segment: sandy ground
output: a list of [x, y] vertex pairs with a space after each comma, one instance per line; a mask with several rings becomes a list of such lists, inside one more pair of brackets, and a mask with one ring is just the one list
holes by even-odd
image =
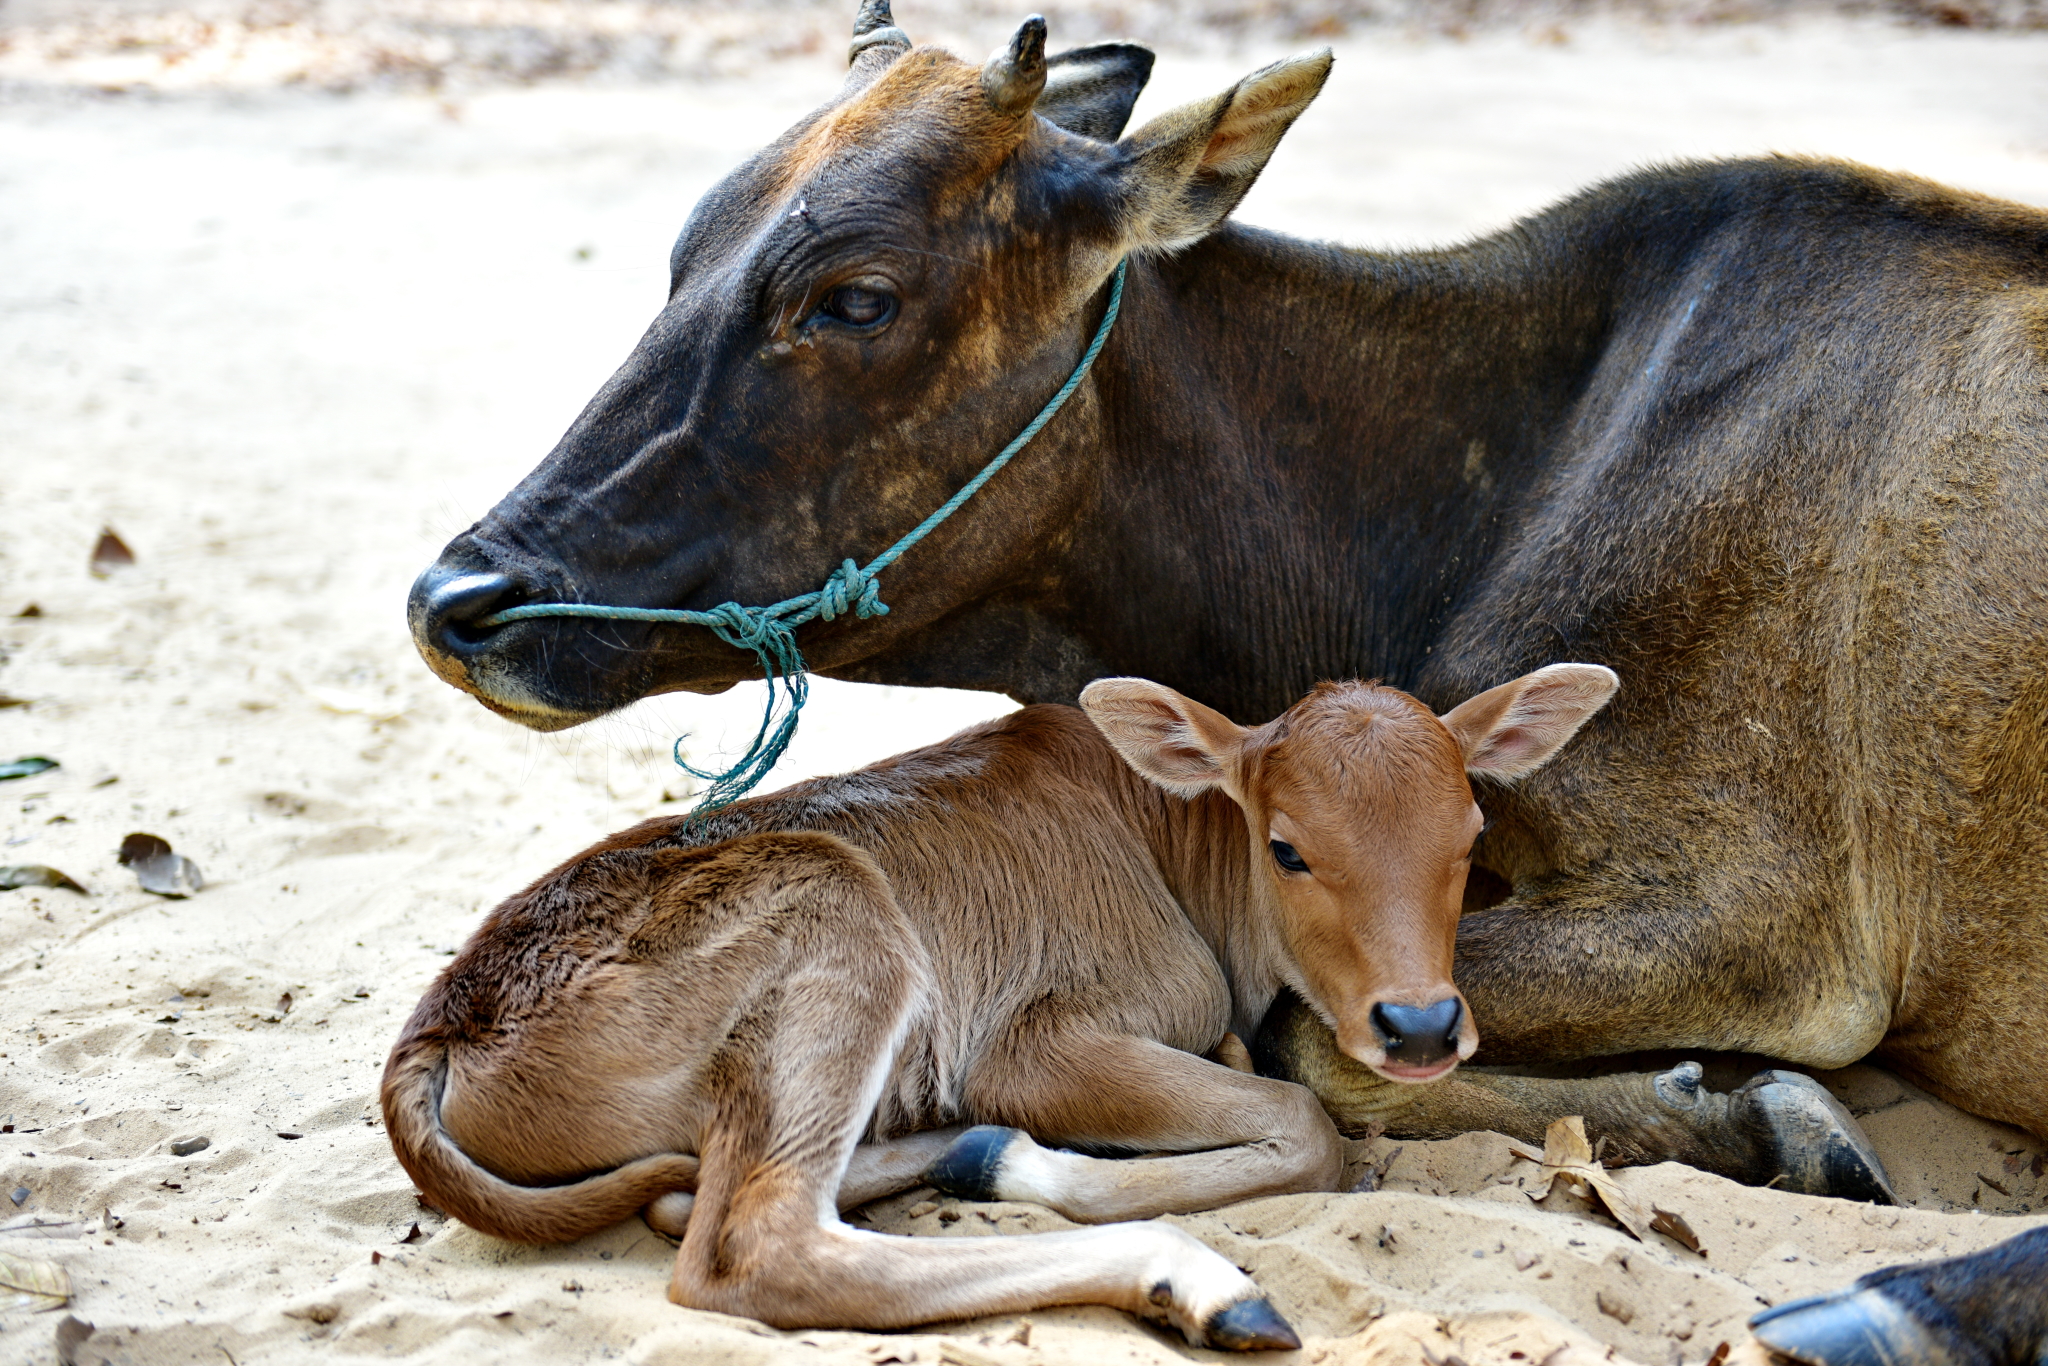
[[[401, 600], [412, 575], [540, 456], [652, 315], [672, 234], [705, 186], [837, 82], [830, 58], [797, 54], [736, 79], [332, 97], [222, 84], [111, 99], [8, 68], [0, 140], [0, 694], [0, 760], [44, 753], [62, 767], [0, 785], [0, 864], [54, 864], [91, 889], [0, 891], [0, 1162], [0, 1255], [52, 1257], [70, 1270], [89, 1362], [489, 1361], [1107, 1363], [1185, 1360], [1177, 1344], [1108, 1310], [1061, 1311], [891, 1335], [781, 1333], [665, 1303], [666, 1244], [635, 1221], [570, 1247], [530, 1251], [496, 1243], [422, 1210], [382, 1138], [373, 1096], [384, 1053], [418, 994], [489, 904], [598, 835], [665, 808], [686, 791], [665, 753], [678, 734], [700, 758], [732, 743], [756, 696], [661, 699], [568, 736], [541, 739], [498, 722], [427, 675], [404, 637]], [[1724, 1340], [1745, 1357], [1747, 1314], [1891, 1262], [1978, 1248], [2042, 1220], [2044, 1144], [1938, 1104], [1872, 1068], [1828, 1078], [1863, 1116], [1911, 1207], [1895, 1211], [1747, 1189], [1669, 1165], [1627, 1175], [1698, 1230], [1707, 1254], [1634, 1243], [1575, 1198], [1525, 1199], [1533, 1172], [1492, 1135], [1402, 1147], [1379, 1194], [1274, 1199], [1178, 1221], [1253, 1271], [1306, 1335], [1305, 1362], [1703, 1361]], [[1559, 42], [1501, 31], [1463, 42], [1380, 33], [1341, 42], [1337, 76], [1242, 211], [1251, 222], [1384, 245], [1443, 241], [1497, 225], [1583, 183], [1652, 158], [1781, 150], [1834, 152], [2048, 205], [2048, 38], [1828, 24], [1707, 30], [1580, 26]], [[1000, 698], [821, 685], [784, 778], [865, 762], [1005, 708]], [[868, 1212], [874, 1228], [941, 1236], [1058, 1227], [1043, 1210], [936, 1202], [914, 1193]], [[178, 902], [144, 893], [112, 854], [129, 831], [159, 833], [204, 868], [206, 890]], [[1220, 87], [1272, 53], [1255, 44], [1238, 53], [1168, 57], [1139, 115]], [[55, 1316], [0, 1311], [0, 1362], [53, 1362]], [[139, 563], [95, 579], [86, 556], [103, 524], [119, 528]]]

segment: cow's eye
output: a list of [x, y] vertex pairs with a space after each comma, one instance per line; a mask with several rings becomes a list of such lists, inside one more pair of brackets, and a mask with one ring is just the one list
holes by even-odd
[[881, 291], [856, 285], [847, 285], [834, 289], [823, 298], [814, 315], [814, 319], [827, 319], [858, 328], [875, 328], [888, 321], [897, 307], [894, 296]]
[[1270, 849], [1277, 864], [1284, 870], [1291, 873], [1305, 873], [1309, 871], [1307, 863], [1290, 843], [1273, 839], [1270, 843]]

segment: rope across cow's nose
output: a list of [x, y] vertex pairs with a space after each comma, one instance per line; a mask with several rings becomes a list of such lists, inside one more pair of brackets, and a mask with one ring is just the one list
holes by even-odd
[[[577, 617], [706, 627], [728, 645], [756, 653], [769, 690], [761, 724], [742, 759], [721, 773], [695, 769], [682, 758], [678, 739], [674, 759], [687, 772], [710, 783], [691, 816], [704, 816], [746, 795], [772, 768], [789, 745], [808, 694], [805, 663], [795, 641], [795, 628], [814, 619], [830, 621], [850, 611], [858, 620], [884, 615], [891, 609], [880, 599], [876, 577], [966, 503], [1053, 418], [1082, 383], [1104, 345], [1119, 311], [1128, 261], [1120, 260], [1115, 268], [1108, 302], [1097, 330], [1069, 378], [1026, 427], [943, 505], [864, 567], [847, 557], [818, 590], [763, 607], [748, 607], [729, 601], [707, 611], [621, 607], [584, 603], [527, 603], [485, 617], [475, 624], [488, 629], [523, 620], [552, 617]], [[776, 686], [779, 679], [786, 708], [778, 720]]]

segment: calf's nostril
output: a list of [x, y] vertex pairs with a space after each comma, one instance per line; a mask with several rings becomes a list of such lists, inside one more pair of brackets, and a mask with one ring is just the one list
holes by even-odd
[[1406, 1047], [1406, 1037], [1393, 1018], [1393, 1009], [1383, 1002], [1375, 1005], [1371, 1012], [1371, 1019], [1374, 1027], [1381, 1037], [1382, 1044], [1391, 1057]]
[[1456, 1053], [1462, 1021], [1462, 1004], [1457, 997], [1450, 997], [1426, 1007], [1411, 1007], [1382, 1002], [1373, 1007], [1370, 1018], [1380, 1035], [1389, 1061], [1415, 1065], [1426, 1065]]

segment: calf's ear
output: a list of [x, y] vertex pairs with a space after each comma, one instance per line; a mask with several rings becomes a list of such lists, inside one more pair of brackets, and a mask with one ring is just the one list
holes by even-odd
[[1106, 678], [1090, 683], [1079, 696], [1082, 708], [1123, 759], [1138, 773], [1165, 789], [1190, 798], [1218, 786], [1235, 796], [1235, 754], [1245, 732], [1223, 715], [1157, 683], [1135, 678]]
[[1187, 105], [1154, 119], [1119, 145], [1126, 159], [1122, 169], [1125, 231], [1131, 248], [1169, 251], [1193, 243], [1214, 229], [1238, 204], [1264, 168], [1282, 136], [1322, 89], [1334, 60], [1328, 48], [1281, 61], [1248, 76], [1220, 96]]
[[1461, 745], [1468, 773], [1502, 779], [1520, 778], [1545, 764], [1616, 692], [1620, 683], [1613, 671], [1602, 666], [1578, 663], [1553, 664], [1471, 698], [1440, 718]]
[[1034, 106], [1036, 113], [1069, 132], [1100, 141], [1112, 142], [1121, 134], [1154, 66], [1154, 55], [1148, 48], [1128, 43], [1106, 43], [1074, 49], [1049, 58], [1045, 86]]

